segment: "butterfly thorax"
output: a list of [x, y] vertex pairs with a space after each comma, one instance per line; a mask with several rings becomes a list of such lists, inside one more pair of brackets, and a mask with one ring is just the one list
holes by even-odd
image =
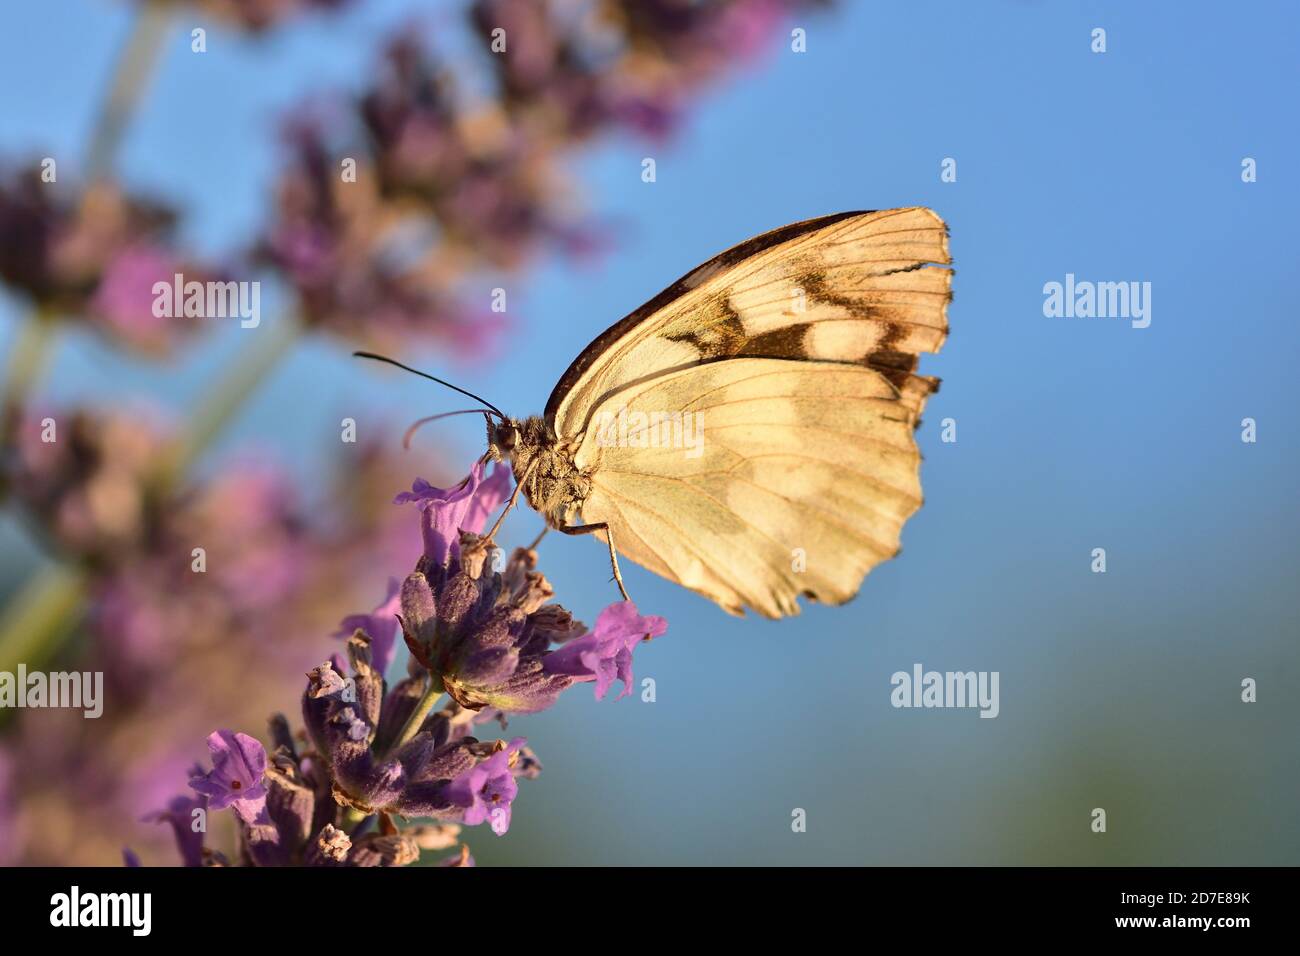
[[590, 479], [579, 470], [573, 461], [572, 450], [562, 445], [545, 419], [540, 416], [531, 416], [523, 420], [509, 419], [491, 429], [490, 454], [510, 461], [515, 478], [532, 508], [540, 513], [550, 525], [557, 527], [568, 523], [590, 492]]

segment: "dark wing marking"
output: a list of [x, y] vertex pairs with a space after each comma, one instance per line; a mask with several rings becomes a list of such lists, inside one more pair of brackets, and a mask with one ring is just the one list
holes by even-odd
[[[845, 219], [868, 214], [874, 211], [860, 210], [830, 215], [786, 225], [745, 241], [719, 254], [686, 274], [636, 310], [607, 329], [582, 351], [560, 378], [546, 403], [545, 418], [554, 430], [556, 413], [566, 394], [605, 350], [642, 321], [662, 310], [676, 299], [708, 279], [771, 247]], [[738, 347], [746, 340], [742, 328]], [[691, 343], [700, 346], [712, 343]], [[720, 340], [726, 341], [725, 331]], [[694, 331], [690, 335], [702, 334]]]

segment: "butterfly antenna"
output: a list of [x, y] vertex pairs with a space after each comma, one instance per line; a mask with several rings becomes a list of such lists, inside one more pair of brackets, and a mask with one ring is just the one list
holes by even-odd
[[366, 351], [353, 351], [353, 356], [386, 363], [430, 380], [449, 388], [461, 394], [480, 402], [503, 420], [508, 417], [491, 403], [475, 394], [425, 372], [419, 371], [389, 357]]
[[412, 437], [419, 428], [428, 423], [448, 417], [462, 414], [477, 413], [487, 414], [486, 409], [464, 409], [423, 417], [413, 422], [404, 433], [402, 441], [403, 448], [409, 450]]

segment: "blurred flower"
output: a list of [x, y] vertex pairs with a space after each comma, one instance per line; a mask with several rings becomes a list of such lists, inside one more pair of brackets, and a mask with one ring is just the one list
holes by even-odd
[[[471, 357], [479, 355], [504, 328], [504, 314], [465, 301], [463, 260], [450, 255], [440, 242], [426, 213], [416, 206], [388, 201], [377, 192], [377, 183], [361, 152], [354, 178], [343, 178], [341, 162], [326, 145], [326, 120], [299, 113], [285, 130], [292, 158], [277, 187], [275, 217], [253, 249], [253, 259], [278, 269], [297, 294], [302, 318], [310, 326], [384, 346], [419, 336], [437, 340], [454, 352]], [[351, 159], [360, 151], [352, 147], [337, 146]]]
[[504, 106], [517, 125], [579, 140], [611, 128], [624, 128], [660, 140], [677, 126], [690, 99], [702, 86], [757, 54], [778, 32], [781, 21], [795, 11], [820, 5], [809, 0], [720, 0], [708, 3], [690, 3], [677, 0], [602, 0], [575, 11], [571, 5], [550, 0], [476, 0], [469, 7], [474, 30], [487, 41], [497, 29], [505, 30], [505, 47], [490, 58]]
[[[481, 51], [478, 77], [470, 61], [458, 61], [455, 73], [443, 67], [437, 52], [409, 25], [388, 43], [372, 84], [353, 104], [328, 104], [319, 98], [295, 111], [284, 130], [291, 157], [278, 183], [275, 215], [254, 248], [255, 258], [278, 269], [296, 290], [308, 324], [383, 346], [417, 334], [441, 341], [462, 355], [477, 356], [492, 348], [506, 330], [504, 314], [486, 308], [488, 279], [523, 269], [549, 248], [586, 258], [609, 244], [609, 230], [581, 212], [578, 190], [565, 166], [576, 147], [598, 134], [622, 129], [659, 139], [675, 128], [689, 101], [705, 84], [754, 55], [790, 11], [812, 5], [800, 0], [735, 0], [697, 4], [660, 0], [606, 0], [578, 8], [549, 0], [475, 0], [468, 15]], [[505, 49], [492, 48], [497, 29], [505, 30]]]
[[175, 274], [184, 270], [179, 262], [161, 247], [146, 243], [137, 243], [115, 253], [108, 261], [89, 305], [90, 314], [100, 316], [111, 331], [130, 342], [166, 342], [172, 331], [168, 326], [174, 321], [173, 317], [156, 315], [153, 306], [155, 299], [153, 284], [159, 281], [171, 282]]
[[[479, 72], [495, 78], [495, 95], [482, 95], [483, 78], [458, 61], [455, 83], [429, 44], [408, 27], [388, 43], [372, 86], [346, 107], [297, 109], [285, 127], [291, 157], [278, 182], [272, 219], [252, 247], [252, 263], [273, 266], [295, 291], [306, 324], [383, 346], [422, 335], [465, 357], [482, 356], [508, 331], [505, 313], [489, 306], [489, 290], [551, 248], [586, 258], [609, 244], [609, 230], [581, 213], [577, 186], [564, 167], [575, 148], [598, 133], [624, 129], [658, 138], [670, 133], [699, 89], [754, 54], [789, 12], [813, 5], [809, 0], [726, 0], [698, 4], [667, 0], [605, 0], [579, 8], [550, 0], [475, 0], [468, 16], [481, 45]], [[131, 348], [165, 352], [196, 320], [154, 316], [154, 284], [182, 273], [189, 282], [221, 278], [217, 271], [180, 252], [172, 241], [176, 215], [163, 205], [133, 197], [111, 182], [94, 182], [73, 196], [34, 167], [0, 176], [0, 279], [31, 296], [36, 307], [83, 320]], [[194, 0], [202, 9], [249, 30], [261, 30], [303, 10], [341, 7], [346, 0]], [[491, 51], [492, 31], [506, 30], [505, 49]]]
[[[303, 12], [338, 10], [349, 4], [353, 0], [193, 0], [194, 5], [216, 18], [257, 34]], [[158, 2], [158, 0], [137, 0], [137, 2]]]
[[597, 231], [575, 218], [562, 177], [555, 168], [561, 144], [537, 140], [524, 129], [510, 126], [499, 108], [488, 100], [467, 108], [422, 42], [404, 33], [388, 45], [376, 83], [350, 111], [316, 106], [297, 111], [285, 130], [292, 157], [278, 185], [275, 217], [255, 247], [255, 258], [280, 270], [298, 293], [307, 323], [382, 346], [418, 335], [438, 340], [463, 356], [476, 357], [493, 348], [506, 329], [506, 313], [489, 308], [488, 289], [501, 281], [496, 272], [519, 270], [549, 242], [583, 255], [598, 244]]
[[[196, 826], [196, 809], [206, 812], [208, 805], [206, 798], [185, 795], [179, 795], [170, 802], [165, 810], [157, 811], [146, 816], [144, 820], [154, 822], [166, 822], [171, 826], [183, 865], [195, 867], [203, 865], [203, 846], [206, 823], [202, 826]], [[196, 767], [194, 772], [198, 772], [200, 768]]]
[[446, 858], [439, 862], [438, 866], [443, 867], [472, 867], [476, 866], [475, 861], [471, 854], [467, 845], [462, 844], [457, 854]]
[[179, 336], [197, 328], [196, 319], [155, 317], [153, 283], [172, 280], [177, 272], [188, 280], [205, 281], [216, 276], [214, 269], [177, 253], [171, 240], [176, 214], [166, 206], [124, 194], [120, 187], [107, 182], [95, 182], [73, 197], [61, 183], [43, 181], [41, 168], [0, 173], [0, 279], [31, 298], [34, 307], [88, 323], [120, 343], [145, 352], [162, 353], [174, 345]]
[[408, 31], [389, 42], [376, 85], [360, 99], [359, 118], [367, 134], [368, 150], [382, 196], [415, 204], [433, 218], [442, 250], [467, 272], [486, 268], [516, 269], [526, 264], [547, 242], [582, 231], [584, 225], [570, 203], [572, 190], [557, 167], [572, 144], [514, 123], [498, 102], [481, 98], [470, 103], [425, 44]]
[[[303, 486], [269, 461], [238, 454], [200, 484], [164, 491], [153, 472], [174, 433], [155, 413], [54, 410], [58, 441], [45, 443], [34, 422], [19, 430], [19, 443], [8, 460], [11, 498], [57, 545], [61, 556], [87, 571], [86, 643], [77, 667], [104, 672], [106, 707], [100, 720], [86, 721], [76, 712], [52, 709], [23, 711], [0, 740], [0, 757], [25, 768], [9, 789], [13, 811], [6, 815], [0, 786], [0, 831], [10, 819], [16, 832], [42, 837], [5, 843], [20, 863], [109, 864], [120, 858], [118, 837], [127, 834], [143, 808], [165, 804], [197, 755], [194, 744], [214, 726], [261, 719], [319, 653], [318, 642], [348, 610], [405, 570], [420, 547], [419, 530], [409, 514], [390, 505], [391, 491], [409, 466], [394, 436], [376, 435], [369, 443], [345, 446], [337, 480], [311, 483], [320, 500], [303, 500]], [[166, 831], [147, 827], [132, 833], [131, 846], [149, 862]], [[206, 571], [193, 571], [195, 546], [206, 551]]]
[[321, 537], [333, 529], [311, 528], [304, 520], [305, 503], [296, 497], [289, 475], [265, 462], [235, 459], [206, 483], [190, 489], [165, 489], [157, 472], [175, 435], [157, 414], [142, 409], [112, 414], [80, 410], [47, 412], [44, 423], [25, 422], [4, 481], [14, 501], [28, 511], [64, 558], [90, 570], [88, 621], [97, 642], [95, 652], [115, 695], [140, 696], [142, 678], [162, 673], [195, 647], [219, 641], [235, 630], [273, 642], [282, 602], [308, 585], [320, 560]]
[[18, 824], [18, 796], [16, 792], [13, 769], [13, 759], [5, 752], [0, 749], [0, 866], [13, 866], [21, 859], [23, 834]]
[[397, 614], [400, 604], [399, 586], [396, 579], [390, 579], [387, 597], [368, 615], [351, 615], [343, 619], [335, 637], [349, 638], [358, 628], [370, 636], [372, 657], [375, 668], [382, 674], [388, 670], [396, 645], [396, 637], [400, 626]]
[[150, 537], [154, 513], [149, 501], [148, 478], [171, 436], [170, 430], [152, 410], [123, 408], [113, 415], [84, 410], [46, 411], [40, 420], [30, 416], [21, 422], [14, 447], [7, 449], [2, 480], [6, 489], [39, 523], [44, 533], [66, 554], [92, 566], [102, 566], [137, 553], [141, 543]]

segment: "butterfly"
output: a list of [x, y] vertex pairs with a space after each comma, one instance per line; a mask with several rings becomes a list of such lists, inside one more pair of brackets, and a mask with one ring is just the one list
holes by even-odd
[[627, 597], [618, 562], [620, 555], [739, 614], [748, 608], [770, 619], [798, 614], [798, 597], [839, 605], [854, 597], [871, 568], [897, 555], [902, 525], [922, 504], [915, 430], [939, 379], [916, 374], [920, 352], [938, 352], [946, 338], [952, 274], [946, 224], [927, 207], [841, 213], [787, 225], [742, 242], [697, 267], [596, 338], [563, 373], [540, 416], [513, 419], [487, 403], [489, 459], [509, 463], [519, 491], [552, 529], [571, 535], [593, 534], [607, 544], [618, 589]]

